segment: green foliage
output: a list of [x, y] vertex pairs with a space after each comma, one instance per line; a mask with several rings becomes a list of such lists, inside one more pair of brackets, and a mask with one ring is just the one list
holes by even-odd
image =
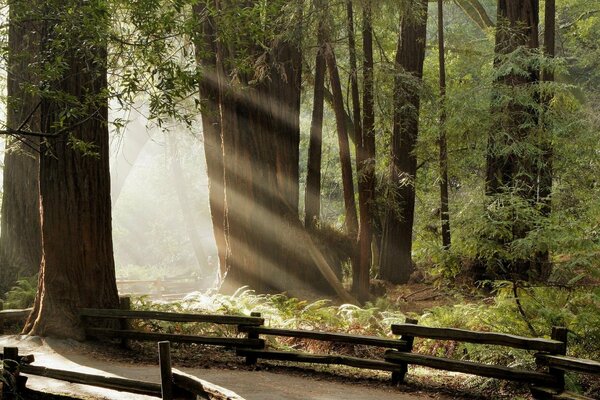
[[37, 290], [38, 280], [38, 276], [37, 274], [30, 277], [25, 277], [18, 280], [15, 285], [5, 295], [5, 299], [3, 302], [3, 308], [8, 309], [22, 309], [32, 307], [34, 303]]

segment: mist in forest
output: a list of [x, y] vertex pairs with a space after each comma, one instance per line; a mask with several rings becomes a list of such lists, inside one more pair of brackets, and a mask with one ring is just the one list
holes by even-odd
[[[201, 134], [195, 134], [179, 127], [171, 127], [165, 130], [154, 125], [145, 118], [143, 108], [111, 113], [111, 120], [122, 120], [125, 126], [111, 128], [111, 152], [110, 156], [114, 251], [118, 286], [121, 293], [146, 293], [154, 296], [184, 294], [189, 291], [206, 289], [214, 286], [216, 281], [217, 257], [208, 201], [208, 182]], [[170, 285], [151, 281], [178, 280]]]

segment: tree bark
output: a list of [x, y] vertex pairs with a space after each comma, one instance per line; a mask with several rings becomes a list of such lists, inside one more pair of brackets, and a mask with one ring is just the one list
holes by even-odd
[[[375, 128], [374, 77], [373, 43], [372, 12], [370, 3], [364, 3], [363, 8], [363, 24], [362, 28], [363, 38], [363, 125], [363, 139], [362, 143], [364, 158], [362, 162], [362, 172], [359, 176], [359, 182], [362, 182], [364, 193], [364, 205], [361, 199], [361, 213], [366, 214], [361, 216], [361, 220], [369, 223], [361, 223], [360, 242], [361, 265], [379, 265], [375, 261], [380, 253], [373, 251], [373, 245], [376, 241], [375, 229], [374, 208], [376, 200], [376, 177], [375, 173], [376, 155]], [[366, 237], [370, 238], [369, 244], [364, 241]]]
[[[38, 179], [39, 153], [39, 142], [36, 138], [17, 136], [6, 139], [6, 149], [4, 158], [0, 246], [0, 293], [6, 292], [21, 277], [34, 275], [38, 272], [41, 258], [41, 240]], [[26, 14], [31, 2], [12, 0], [9, 4], [9, 16], [7, 82], [7, 128], [17, 130], [40, 132], [39, 98], [29, 86], [37, 82], [35, 69], [30, 67], [39, 51], [39, 34]]]
[[445, 107], [446, 85], [445, 56], [443, 4], [443, 0], [438, 0], [438, 34], [439, 68], [439, 81], [440, 103], [439, 126], [439, 157], [440, 179], [440, 212], [442, 239], [442, 244], [445, 249], [449, 249], [451, 244], [451, 238], [449, 208], [448, 177], [448, 165], [447, 142], [445, 126], [446, 124], [446, 111]]
[[321, 169], [322, 147], [322, 139], [324, 104], [326, 62], [324, 57], [325, 33], [324, 23], [322, 19], [319, 22], [317, 43], [318, 47], [315, 66], [313, 106], [308, 154], [307, 171], [305, 195], [305, 228], [310, 229], [315, 228], [320, 218]]
[[[369, 165], [368, 146], [361, 121], [360, 97], [358, 83], [358, 72], [354, 24], [354, 15], [352, 1], [346, 1], [347, 9], [347, 18], [349, 49], [349, 56], [351, 72], [350, 77], [353, 113], [355, 140], [356, 164], [358, 187], [359, 209], [359, 231], [357, 239], [355, 268], [353, 272], [353, 291], [361, 302], [369, 300], [370, 282], [371, 248], [371, 231], [370, 192], [369, 181], [364, 179]], [[363, 17], [363, 24], [370, 24], [370, 19], [367, 23]], [[365, 9], [370, 9], [370, 5], [364, 5]], [[367, 27], [367, 35], [371, 33]]]
[[345, 209], [345, 219], [346, 233], [352, 238], [356, 238], [358, 233], [358, 224], [356, 207], [354, 195], [354, 187], [352, 173], [352, 165], [351, 161], [349, 143], [344, 116], [344, 111], [343, 96], [336, 58], [331, 43], [326, 43], [325, 57], [329, 74], [332, 91], [334, 98], [334, 110], [336, 117], [336, 122], [340, 160], [342, 175], [343, 194]]
[[224, 81], [222, 60], [223, 54], [218, 43], [215, 20], [212, 16], [201, 17], [210, 10], [200, 3], [194, 6], [194, 11], [201, 25], [200, 38], [195, 42], [196, 60], [202, 74], [200, 89], [201, 114], [209, 193], [209, 203], [214, 235], [218, 254], [219, 272], [220, 282], [224, 277], [227, 270], [226, 264], [227, 250], [226, 229], [227, 225], [225, 195], [225, 173], [221, 119], [221, 111], [220, 103], [222, 94], [220, 89]]
[[[489, 136], [487, 154], [486, 193], [490, 202], [495, 196], [516, 195], [533, 207], [543, 203], [540, 198], [540, 193], [550, 190], [546, 175], [551, 177], [550, 167], [545, 163], [544, 158], [548, 153], [544, 148], [545, 139], [539, 140], [535, 129], [530, 128], [538, 124], [539, 112], [518, 98], [539, 81], [539, 71], [529, 63], [525, 54], [522, 61], [526, 74], [509, 73], [499, 77], [495, 83], [495, 97], [509, 99], [502, 103], [497, 102], [492, 108], [492, 115], [496, 118]], [[499, 0], [496, 36], [495, 59], [495, 67], [498, 68], [502, 62], [502, 57], [520, 49], [535, 49], [539, 47], [538, 34], [539, 4], [538, 0]], [[543, 280], [549, 275], [550, 265], [547, 252], [538, 252], [530, 257], [515, 259], [506, 259], [500, 255], [486, 270], [487, 277], [506, 279]], [[531, 221], [522, 221], [516, 218], [511, 224], [511, 240], [523, 239], [534, 227]], [[527, 142], [539, 149], [540, 155], [512, 150]], [[507, 238], [489, 238], [502, 246], [507, 245]], [[526, 94], [534, 98], [538, 94]], [[519, 95], [510, 95], [517, 91]]]
[[[394, 87], [394, 109], [390, 173], [392, 189], [392, 204], [386, 214], [381, 250], [380, 269], [382, 279], [395, 283], [407, 283], [413, 270], [411, 254], [412, 248], [412, 233], [414, 217], [416, 168], [417, 164], [416, 156], [414, 152], [417, 140], [419, 126], [420, 84], [422, 78], [426, 39], [427, 0], [414, 0], [409, 3], [411, 12], [401, 16], [400, 29], [395, 63], [397, 74]], [[410, 78], [403, 77], [405, 73], [410, 74]]]
[[[108, 156], [109, 150], [107, 116], [106, 48], [98, 44], [102, 38], [84, 29], [75, 29], [80, 26], [99, 26], [99, 33], [107, 24], [105, 7], [100, 3], [84, 7], [78, 0], [53, 4], [52, 14], [63, 17], [47, 23], [44, 32], [45, 54], [52, 54], [49, 68], [55, 67], [54, 60], [69, 66], [46, 82], [50, 90], [43, 95], [41, 107], [43, 132], [54, 133], [64, 111], [71, 110], [76, 117], [65, 122], [73, 127], [65, 134], [47, 138], [41, 145], [42, 152], [39, 169], [42, 224], [42, 236], [43, 252], [36, 303], [24, 329], [24, 334], [82, 339], [85, 335], [77, 310], [82, 307], [95, 308], [118, 308], [118, 297], [115, 279], [111, 225], [110, 181]], [[54, 43], [60, 43], [66, 47], [57, 48]], [[73, 9], [77, 15], [68, 16]], [[43, 8], [44, 14], [50, 10]]]

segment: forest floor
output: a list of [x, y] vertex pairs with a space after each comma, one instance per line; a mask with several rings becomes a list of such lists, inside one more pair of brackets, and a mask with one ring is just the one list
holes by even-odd
[[[248, 367], [231, 353], [215, 349], [199, 348], [195, 355], [178, 362], [179, 349], [190, 354], [189, 347], [183, 350], [175, 347], [172, 355], [174, 366], [189, 373], [234, 391], [248, 400], [327, 400], [331, 399], [358, 400], [368, 399], [391, 400], [426, 399], [476, 399], [481, 397], [460, 393], [453, 388], [451, 375], [432, 375], [412, 372], [407, 385], [391, 387], [387, 374], [367, 377], [349, 372], [333, 373], [326, 368], [319, 371], [303, 368], [292, 368], [279, 365], [262, 363], [257, 367]], [[18, 346], [21, 354], [34, 354], [35, 365], [94, 374], [119, 376], [132, 379], [159, 382], [159, 372], [156, 356], [152, 357], [143, 348], [123, 349], [105, 344], [85, 343], [13, 335], [0, 337], [0, 346]], [[58, 394], [77, 396], [82, 399], [142, 400], [150, 397], [118, 392], [39, 377], [30, 376], [27, 386], [32, 389]]]

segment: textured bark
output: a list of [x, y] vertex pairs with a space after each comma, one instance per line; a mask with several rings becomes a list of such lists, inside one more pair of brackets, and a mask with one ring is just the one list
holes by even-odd
[[[537, 129], [531, 127], [538, 125], [540, 116], [538, 110], [519, 100], [518, 95], [516, 98], [505, 95], [513, 91], [519, 93], [530, 90], [538, 82], [540, 71], [531, 65], [523, 65], [528, 74], [507, 74], [497, 79], [495, 97], [500, 98], [509, 98], [507, 102], [491, 107], [496, 120], [488, 138], [486, 185], [486, 194], [492, 197], [505, 194], [515, 195], [526, 201], [532, 207], [544, 210], [551, 188], [552, 175], [551, 170], [551, 149], [546, 138], [540, 138]], [[499, 0], [496, 36], [496, 51], [495, 67], [501, 63], [501, 57], [520, 49], [535, 49], [539, 46], [538, 35], [539, 0]], [[519, 279], [536, 281], [547, 279], [552, 268], [546, 251], [533, 254], [529, 257], [521, 259], [505, 259], [500, 256], [490, 265], [485, 265], [484, 278]], [[532, 222], [515, 219], [511, 224], [511, 240], [523, 239], [534, 227]], [[539, 149], [539, 155], [531, 152], [511, 151], [522, 143], [535, 146]], [[507, 243], [507, 238], [488, 237], [503, 247]], [[539, 96], [533, 93], [533, 97]]]
[[[538, 172], [539, 180], [539, 199], [543, 204], [542, 211], [547, 217], [551, 212], [551, 199], [553, 180], [553, 149], [551, 140], [546, 137], [542, 144], [543, 155], [542, 156], [541, 168]], [[555, 0], [545, 0], [544, 38], [544, 54], [548, 57], [554, 57], [556, 44], [556, 9]], [[553, 96], [549, 93], [543, 93], [541, 97], [542, 105], [545, 112], [549, 107]], [[548, 82], [554, 81], [554, 75], [553, 71], [544, 70], [541, 77], [543, 81]], [[542, 115], [540, 122], [542, 129], [546, 130], [550, 128], [549, 124]]]
[[[214, 234], [218, 255], [220, 280], [224, 277], [226, 270], [227, 243], [225, 234], [227, 225], [225, 207], [225, 178], [221, 129], [220, 86], [224, 78], [222, 72], [223, 67], [221, 61], [222, 55], [217, 40], [217, 35], [214, 18], [207, 16], [204, 20], [200, 19], [201, 29], [200, 39], [196, 43], [196, 60], [202, 71], [202, 77], [200, 89], [201, 113], [209, 193], [209, 203]], [[208, 11], [205, 5], [198, 4], [194, 6], [194, 11], [199, 18]]]
[[313, 106], [308, 154], [305, 199], [305, 228], [315, 228], [320, 218], [321, 168], [323, 119], [326, 63], [324, 56], [325, 33], [322, 19], [319, 23], [317, 44], [318, 44], [315, 67]]
[[355, 202], [351, 160], [348, 136], [344, 116], [344, 112], [343, 95], [341, 87], [341, 83], [335, 55], [331, 44], [327, 42], [325, 55], [334, 101], [334, 110], [336, 117], [336, 122], [340, 162], [341, 166], [343, 193], [345, 209], [345, 224], [347, 234], [352, 238], [356, 238], [358, 233], [358, 224], [356, 206]]
[[[41, 241], [38, 180], [39, 141], [32, 137], [18, 136], [7, 138], [4, 158], [0, 247], [0, 293], [4, 293], [21, 277], [33, 275], [38, 272], [41, 258]], [[34, 25], [25, 14], [31, 2], [19, 0], [12, 0], [9, 4], [9, 23], [7, 79], [7, 125], [8, 129], [40, 132], [40, 124], [39, 99], [27, 85], [37, 81], [35, 70], [29, 66], [34, 60], [39, 51], [39, 35]]]
[[[240, 11], [240, 3], [232, 1], [214, 1], [207, 13], [196, 13], [204, 23], [199, 26], [201, 52], [198, 52], [200, 66], [209, 70], [201, 83], [204, 111], [205, 134], [209, 133], [215, 150], [219, 144], [222, 152], [214, 152], [213, 165], [222, 168], [222, 173], [209, 173], [212, 187], [220, 192], [223, 215], [213, 215], [213, 220], [222, 219], [224, 247], [221, 254], [226, 274], [222, 290], [230, 293], [244, 284], [259, 292], [293, 291], [308, 287], [326, 287], [343, 292], [342, 284], [331, 281], [335, 276], [303, 227], [298, 214], [299, 186], [299, 128], [301, 79], [300, 24], [294, 25], [294, 30], [290, 32], [289, 25], [279, 26], [275, 23], [264, 42], [268, 47], [258, 45], [256, 37], [265, 28], [252, 16]], [[293, 10], [293, 21], [301, 21], [302, 1], [290, 2], [279, 0], [270, 3], [267, 19], [276, 20], [281, 13]], [[231, 14], [238, 18], [249, 18], [243, 23], [251, 25], [244, 35], [232, 34], [232, 27], [228, 22]], [[256, 1], [248, 0], [243, 3], [250, 10]], [[216, 65], [216, 74], [209, 73]]]
[[[364, 3], [363, 8], [363, 24], [362, 28], [363, 38], [363, 52], [364, 56], [363, 65], [363, 139], [362, 143], [364, 158], [359, 179], [362, 185], [364, 200], [359, 199], [361, 210], [361, 221], [368, 221], [368, 223], [361, 223], [360, 230], [360, 261], [361, 265], [379, 265], [379, 253], [377, 245], [374, 206], [376, 202], [376, 178], [375, 174], [376, 154], [375, 131], [374, 78], [373, 44], [372, 11], [370, 3]], [[369, 244], [363, 239], [370, 237]]]
[[[354, 124], [356, 160], [356, 166], [358, 182], [359, 212], [359, 229], [356, 250], [356, 259], [354, 264], [352, 288], [359, 300], [364, 301], [368, 300], [370, 287], [371, 243], [371, 216], [369, 208], [369, 189], [368, 182], [364, 180], [364, 175], [369, 166], [369, 157], [364, 133], [361, 121], [360, 97], [358, 83], [358, 72], [354, 24], [354, 15], [352, 1], [350, 0], [346, 2], [347, 8], [347, 20], [349, 47], [349, 56], [351, 72], [350, 76], [353, 114]], [[364, 6], [368, 8], [369, 4]]]
[[[416, 166], [417, 162], [414, 151], [417, 142], [420, 99], [419, 89], [423, 71], [426, 39], [427, 0], [412, 0], [410, 4], [411, 13], [402, 16], [395, 63], [397, 74], [394, 87], [394, 109], [390, 173], [392, 187], [392, 205], [386, 214], [381, 251], [380, 268], [382, 279], [395, 283], [407, 283], [413, 270], [411, 254], [412, 248], [412, 231], [414, 218]], [[401, 74], [411, 74], [410, 80]]]
[[448, 179], [448, 161], [446, 131], [446, 111], [445, 107], [446, 85], [445, 58], [443, 4], [443, 0], [438, 0], [438, 34], [439, 78], [440, 107], [439, 124], [439, 158], [440, 180], [440, 212], [442, 239], [442, 244], [444, 248], [449, 249], [451, 244], [451, 238], [449, 208]]
[[[111, 225], [110, 182], [108, 155], [109, 150], [107, 116], [108, 104], [103, 93], [106, 89], [106, 48], [90, 47], [96, 38], [88, 38], [81, 32], [76, 36], [70, 36], [70, 49], [75, 49], [77, 43], [79, 51], [71, 50], [60, 55], [69, 67], [49, 83], [52, 90], [68, 96], [41, 98], [42, 132], [53, 133], [63, 110], [76, 106], [82, 119], [66, 121], [73, 127], [67, 133], [48, 138], [41, 145], [42, 152], [39, 169], [42, 224], [42, 236], [43, 252], [36, 305], [24, 328], [25, 334], [83, 339], [84, 333], [77, 311], [79, 307], [100, 308], [115, 308], [119, 305], [115, 277]], [[95, 154], [89, 155], [72, 147], [72, 142], [80, 140], [92, 145]], [[88, 10], [84, 16], [97, 23], [105, 17], [101, 9]], [[54, 4], [59, 14], [69, 7], [77, 8], [80, 4], [75, 1]], [[45, 32], [46, 43], [51, 43], [56, 31], [50, 25]], [[55, 47], [48, 47], [47, 52], [57, 51]], [[89, 20], [81, 24], [91, 24]]]

